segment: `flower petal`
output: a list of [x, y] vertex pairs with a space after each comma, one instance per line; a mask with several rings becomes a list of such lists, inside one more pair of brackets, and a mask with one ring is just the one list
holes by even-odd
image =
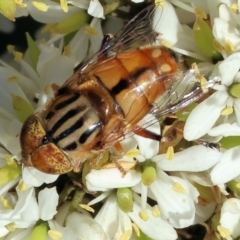
[[239, 157], [240, 147], [238, 146], [233, 148], [232, 148], [223, 153], [218, 164], [214, 167], [211, 173], [211, 178], [213, 183], [216, 185], [220, 184], [225, 183], [233, 179], [239, 175], [240, 175], [239, 171], [240, 167], [240, 155]]
[[153, 161], [155, 161], [159, 167], [165, 171], [186, 171], [197, 172], [204, 171], [210, 168], [216, 164], [219, 160], [222, 154], [217, 150], [215, 149], [207, 148], [201, 145], [197, 145], [199, 146], [194, 146], [186, 149], [183, 151], [177, 153], [176, 152], [173, 160], [169, 160], [165, 158], [165, 154], [158, 155], [153, 158]]
[[225, 123], [220, 125], [219, 125], [211, 129], [208, 133], [210, 136], [221, 136], [221, 135], [225, 137], [230, 136], [239, 136], [240, 134], [240, 126], [236, 123], [231, 124], [229, 123]]
[[[153, 216], [151, 209], [148, 205], [148, 208], [144, 210], [147, 213], [148, 217], [147, 221], [145, 221], [141, 218], [140, 218], [139, 214], [142, 210], [141, 206], [140, 205], [137, 201], [134, 201], [133, 210], [133, 211], [128, 213], [128, 214], [134, 223], [149, 237], [156, 240], [164, 240], [168, 239], [169, 240], [173, 240], [177, 239], [177, 234], [173, 227], [166, 221], [161, 217], [157, 217]], [[162, 232], [161, 233], [161, 234], [158, 233]]]
[[25, 184], [29, 186], [39, 187], [40, 186], [44, 183], [50, 183], [55, 182], [59, 175], [47, 174], [40, 171], [35, 168], [31, 167], [23, 167], [22, 177]]
[[[91, 172], [86, 176], [87, 186], [88, 190], [93, 191], [106, 191], [110, 189], [118, 188], [129, 187], [133, 186], [137, 184], [141, 181], [141, 175], [139, 172], [132, 170], [129, 171], [124, 177], [118, 168], [114, 168], [114, 169], [91, 170]], [[108, 180], [111, 179], [111, 181]]]
[[[150, 189], [154, 197], [158, 204], [160, 211], [163, 215], [173, 227], [179, 228], [183, 228], [189, 226], [193, 223], [195, 214], [195, 208], [194, 201], [197, 201], [197, 197], [198, 193], [196, 189], [186, 181], [179, 178], [173, 178], [169, 176], [158, 167], [158, 179], [150, 185]], [[175, 190], [176, 186], [181, 186], [179, 191]]]
[[240, 235], [239, 221], [240, 221], [240, 200], [235, 198], [231, 198], [227, 200], [226, 200], [223, 205], [221, 211], [221, 216], [220, 220], [221, 226], [229, 230], [230, 230], [231, 236], [234, 239], [238, 238]]
[[[240, 65], [240, 52], [238, 52], [232, 54], [223, 61], [218, 65], [219, 71], [221, 75], [221, 80], [222, 84], [228, 86], [232, 84], [233, 82], [234, 77], [237, 73], [239, 71]], [[238, 38], [239, 42], [238, 44], [240, 45], [240, 32]]]
[[201, 137], [209, 131], [215, 123], [219, 117], [222, 110], [225, 107], [228, 96], [229, 95], [225, 92], [216, 92], [202, 102], [196, 107], [193, 110], [190, 114], [186, 122], [184, 129], [184, 138], [188, 140], [189, 141], [200, 138]]
[[67, 227], [72, 230], [74, 234], [78, 236], [79, 239], [90, 240], [94, 239], [99, 240], [106, 240], [108, 239], [100, 224], [98, 224], [95, 220], [90, 217], [83, 214], [76, 212], [72, 212], [66, 219], [66, 227]]
[[57, 213], [56, 207], [57, 208], [59, 196], [56, 190], [56, 187], [52, 187], [54, 188], [46, 188], [40, 191], [38, 195], [38, 199], [40, 215], [40, 218], [45, 221], [50, 220], [54, 217], [53, 216]]

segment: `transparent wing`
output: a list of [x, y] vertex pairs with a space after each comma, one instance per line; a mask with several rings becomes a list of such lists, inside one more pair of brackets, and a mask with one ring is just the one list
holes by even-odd
[[[202, 89], [200, 83], [196, 80], [195, 75], [195, 70], [191, 69], [184, 72], [178, 73], [177, 77], [169, 75], [169, 79], [175, 77], [177, 78], [173, 81], [171, 83], [165, 92], [165, 93], [160, 96], [155, 102], [150, 112], [136, 125], [132, 129], [131, 123], [126, 126], [122, 126], [122, 130], [124, 134], [116, 136], [116, 139], [111, 139], [112, 142], [116, 142], [121, 140], [132, 135], [137, 132], [147, 128], [157, 122], [161, 121], [168, 115], [176, 113], [190, 104], [200, 99], [205, 94]], [[162, 79], [156, 79], [157, 82]], [[111, 142], [106, 144], [111, 145]]]
[[65, 82], [63, 86], [73, 86], [80, 83], [77, 75], [86, 74], [94, 69], [95, 66], [98, 61], [104, 59], [109, 59], [114, 58], [117, 54], [135, 49], [141, 47], [146, 46], [150, 46], [154, 44], [157, 36], [160, 34], [155, 31], [158, 23], [161, 19], [162, 11], [160, 6], [155, 5], [151, 4], [129, 21], [129, 23], [104, 45], [102, 47], [98, 52], [78, 69], [76, 73], [69, 79]]

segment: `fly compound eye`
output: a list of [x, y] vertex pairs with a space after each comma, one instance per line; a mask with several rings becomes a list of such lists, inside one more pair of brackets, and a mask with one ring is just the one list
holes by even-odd
[[72, 166], [70, 162], [64, 153], [53, 143], [48, 143], [46, 144], [41, 146], [34, 151], [31, 155], [31, 165], [41, 171], [46, 173], [53, 174], [63, 174], [68, 172], [72, 170]]
[[40, 121], [36, 115], [30, 115], [27, 119], [23, 125], [20, 136], [20, 143], [21, 145], [23, 158], [29, 154], [30, 154], [40, 146], [42, 145], [42, 140], [46, 134], [46, 133]]

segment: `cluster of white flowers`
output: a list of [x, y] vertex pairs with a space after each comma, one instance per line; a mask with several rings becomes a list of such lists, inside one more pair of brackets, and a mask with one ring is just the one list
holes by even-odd
[[[53, 95], [51, 84], [61, 85], [73, 74], [75, 66], [94, 53], [100, 48], [103, 36], [101, 21], [111, 7], [118, 8], [112, 3], [102, 6], [98, 0], [71, 1], [61, 0], [60, 4], [56, 1], [15, 0], [8, 4], [0, 4], [0, 11], [10, 20], [30, 14], [34, 19], [45, 24], [45, 30], [51, 30], [53, 34], [37, 45], [28, 35], [29, 48], [24, 57], [11, 46], [7, 48], [21, 67], [21, 73], [0, 59], [1, 93], [0, 109], [0, 239], [9, 240], [34, 239], [105, 239], [138, 239], [138, 235], [145, 235], [152, 239], [161, 240], [173, 240], [178, 238], [176, 230], [204, 222], [210, 218], [215, 219], [211, 227], [214, 233], [226, 239], [235, 239], [240, 237], [240, 201], [239, 197], [240, 179], [240, 128], [240, 27], [239, 3], [232, 0], [203, 0], [170, 0], [163, 4], [158, 30], [161, 34], [159, 42], [186, 56], [199, 62], [198, 66], [200, 70], [207, 71], [209, 80], [217, 78], [216, 83], [208, 96], [195, 107], [187, 118], [183, 132], [184, 138], [189, 142], [202, 140], [221, 144], [219, 149], [192, 144], [173, 154], [170, 142], [167, 153], [161, 153], [162, 143], [137, 136], [130, 137], [121, 142], [124, 152], [117, 164], [109, 163], [99, 170], [92, 169], [85, 177], [85, 184], [89, 192], [99, 192], [96, 198], [84, 199], [85, 205], [78, 206], [82, 201], [76, 201], [78, 190], [71, 201], [63, 200], [56, 188], [43, 185], [55, 182], [59, 176], [42, 173], [33, 168], [21, 166], [19, 136], [22, 124], [28, 115], [41, 108]], [[147, 129], [160, 135], [160, 124], [156, 123]], [[72, 32], [76, 32], [67, 45], [64, 37]], [[97, 210], [93, 218], [88, 211]], [[93, 207], [100, 202], [104, 203], [102, 207]], [[194, 27], [189, 26], [195, 21]]]

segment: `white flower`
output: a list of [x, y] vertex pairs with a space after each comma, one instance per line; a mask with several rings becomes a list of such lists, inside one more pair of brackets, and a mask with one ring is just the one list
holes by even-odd
[[240, 200], [236, 198], [231, 198], [227, 200], [226, 200], [223, 205], [221, 209], [220, 225], [218, 226], [218, 230], [220, 234], [223, 238], [230, 239], [237, 239], [240, 235], [239, 223], [240, 219]]
[[[238, 72], [240, 67], [240, 52], [231, 55], [222, 62], [217, 66], [217, 72], [219, 72], [221, 83], [220, 85], [216, 84], [213, 88], [217, 91], [194, 108], [187, 120], [184, 130], [184, 135], [185, 139], [190, 140], [197, 139], [208, 133], [222, 114], [226, 115], [231, 114], [233, 109], [235, 114], [237, 123], [240, 124], [240, 101], [237, 88], [240, 81], [240, 76]], [[225, 114], [224, 109], [228, 112]]]
[[211, 177], [212, 181], [215, 185], [219, 185], [225, 183], [226, 183], [232, 180], [240, 175], [239, 166], [240, 168], [240, 155], [239, 157], [240, 147], [238, 146], [233, 148], [232, 148], [225, 151], [222, 155], [219, 161], [213, 169], [211, 173]]
[[[161, 216], [153, 216], [152, 212], [152, 208], [148, 205], [145, 211], [149, 219], [144, 220], [139, 217], [139, 214], [142, 210], [139, 197], [136, 195], [134, 195], [135, 199], [132, 212], [126, 213], [119, 209], [116, 198], [112, 193], [106, 200], [104, 205], [99, 212], [95, 218], [95, 219], [102, 227], [106, 233], [109, 239], [113, 239], [115, 240], [119, 239], [123, 236], [128, 236], [129, 238], [132, 234], [132, 227], [131, 220], [146, 234], [150, 237], [157, 240], [165, 240], [178, 239], [175, 231], [170, 224], [163, 220]], [[158, 232], [161, 231], [161, 234]]]

